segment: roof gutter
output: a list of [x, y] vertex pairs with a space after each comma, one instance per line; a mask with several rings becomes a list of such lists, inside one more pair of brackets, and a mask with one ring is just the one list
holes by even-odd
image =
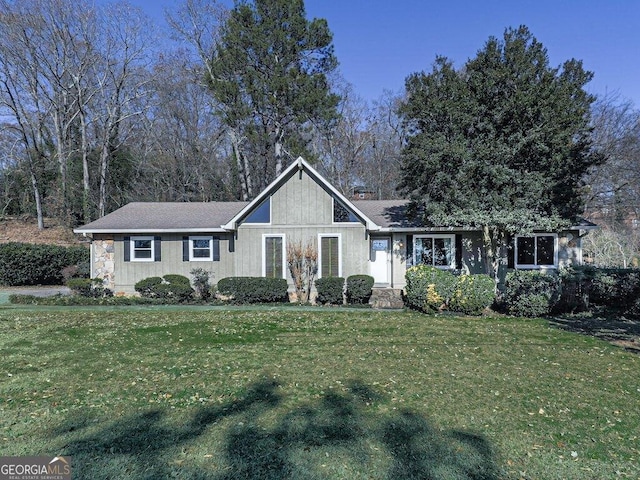
[[125, 229], [74, 229], [73, 232], [77, 234], [81, 234], [85, 235], [90, 234], [138, 234], [161, 233], [203, 233], [207, 232], [216, 233], [228, 233], [229, 230], [219, 227], [203, 227], [201, 228], [175, 228], [167, 229], [147, 228]]

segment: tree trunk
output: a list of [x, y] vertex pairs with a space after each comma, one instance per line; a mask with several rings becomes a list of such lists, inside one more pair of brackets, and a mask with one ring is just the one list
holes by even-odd
[[99, 197], [98, 214], [100, 218], [104, 216], [106, 211], [107, 181], [109, 155], [110, 157], [108, 141], [105, 141], [102, 146], [101, 150], [100, 159], [100, 174]]
[[284, 132], [280, 127], [276, 127], [275, 138], [274, 150], [275, 162], [275, 176], [276, 178], [282, 173], [283, 169], [283, 140]]
[[42, 206], [42, 201], [37, 179], [35, 174], [31, 157], [29, 155], [29, 170], [32, 186], [36, 208], [38, 228], [42, 231], [44, 228], [44, 220]]
[[83, 218], [85, 225], [91, 221], [91, 214], [89, 205], [90, 191], [90, 181], [88, 157], [87, 134], [86, 121], [84, 113], [82, 111], [80, 115], [81, 129], [81, 140], [82, 158], [83, 180], [83, 191], [82, 206]]
[[248, 201], [252, 196], [252, 182], [247, 159], [242, 153], [240, 146], [240, 140], [236, 132], [232, 129], [230, 129], [229, 134], [235, 158], [238, 171], [238, 175], [241, 188], [241, 196], [243, 201]]
[[507, 258], [508, 252], [508, 246], [506, 240], [507, 236], [504, 230], [495, 226], [484, 225], [482, 228], [483, 238], [483, 250], [482, 255], [486, 274], [490, 276], [495, 281], [496, 292], [498, 292], [502, 274], [502, 267], [508, 264]]

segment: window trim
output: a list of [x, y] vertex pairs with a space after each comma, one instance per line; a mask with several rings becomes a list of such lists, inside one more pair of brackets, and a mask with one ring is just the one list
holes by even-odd
[[451, 243], [451, 251], [450, 256], [451, 260], [448, 265], [434, 265], [433, 263], [430, 265], [426, 265], [433, 267], [443, 270], [455, 270], [456, 266], [456, 238], [455, 234], [432, 234], [414, 235], [412, 240], [413, 244], [412, 259], [414, 266], [419, 265], [425, 265], [425, 264], [417, 262], [416, 254], [417, 256], [416, 240], [423, 239], [435, 239], [439, 238], [450, 239]]
[[338, 277], [342, 277], [343, 272], [342, 257], [343, 259], [342, 250], [342, 233], [319, 233], [318, 236], [318, 278], [322, 278], [322, 238], [329, 237], [338, 238]]
[[[189, 236], [189, 261], [209, 261], [209, 262], [213, 261], [213, 236]], [[194, 240], [208, 240], [209, 257], [194, 257]], [[202, 247], [197, 249], [203, 249]]]
[[282, 238], [282, 277], [273, 277], [276, 278], [287, 278], [286, 259], [286, 234], [274, 234], [270, 233], [268, 234], [262, 234], [262, 256], [261, 263], [262, 271], [261, 275], [266, 278], [266, 242], [267, 238]]
[[[513, 253], [514, 257], [514, 262], [513, 264], [515, 269], [523, 270], [558, 269], [559, 256], [558, 258], [559, 251], [558, 250], [559, 245], [557, 233], [539, 232], [528, 235], [516, 235], [514, 238], [514, 249]], [[553, 265], [538, 265], [537, 260], [538, 253], [537, 242], [537, 237], [554, 237], [554, 261]], [[518, 238], [534, 238], [534, 264], [518, 264]]]
[[[145, 236], [131, 236], [129, 240], [130, 262], [155, 262], [155, 237], [147, 235]], [[135, 254], [137, 250], [144, 250], [142, 249], [135, 249], [135, 241], [147, 241], [148, 239], [151, 243], [151, 247], [150, 250], [151, 254], [149, 258], [138, 258]], [[148, 249], [144, 249], [145, 251]]]

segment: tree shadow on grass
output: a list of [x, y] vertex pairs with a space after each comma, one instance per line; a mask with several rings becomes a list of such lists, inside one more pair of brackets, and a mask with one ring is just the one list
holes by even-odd
[[555, 327], [572, 332], [595, 337], [604, 340], [621, 347], [633, 353], [640, 354], [640, 320], [636, 318], [626, 318], [622, 315], [590, 316], [568, 315], [564, 316], [560, 316], [550, 319], [550, 324]]
[[[483, 435], [454, 430], [443, 431], [435, 427], [423, 416], [409, 410], [381, 414], [375, 404], [384, 400], [377, 392], [362, 383], [352, 382], [347, 392], [325, 394], [313, 404], [295, 408], [264, 424], [264, 415], [282, 404], [278, 385], [269, 379], [250, 385], [244, 397], [221, 406], [199, 408], [190, 420], [180, 425], [171, 424], [162, 410], [152, 410], [112, 423], [98, 432], [67, 443], [61, 453], [72, 456], [74, 478], [169, 478], [229, 480], [244, 479], [289, 479], [344, 478], [345, 472], [332, 471], [331, 467], [344, 466], [347, 472], [370, 472], [367, 478], [396, 479], [421, 479], [492, 480], [498, 478], [494, 449]], [[200, 467], [172, 464], [167, 456], [176, 456], [176, 447], [186, 445], [226, 418], [234, 418], [230, 426], [225, 422], [222, 449], [225, 464]], [[81, 432], [90, 422], [85, 418], [61, 424], [52, 434], [58, 436]]]

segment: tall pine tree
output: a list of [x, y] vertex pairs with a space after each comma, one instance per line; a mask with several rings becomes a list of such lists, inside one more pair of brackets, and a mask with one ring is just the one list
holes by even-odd
[[253, 3], [243, 2], [237, 4], [224, 24], [211, 64], [210, 86], [214, 96], [222, 107], [224, 121], [230, 130], [244, 197], [250, 198], [259, 192], [282, 171], [287, 158], [304, 154], [306, 142], [304, 131], [311, 123], [328, 122], [336, 117], [336, 108], [339, 98], [330, 92], [327, 77], [337, 66], [332, 44], [332, 35], [324, 18], [307, 21], [302, 0], [254, 0]]

